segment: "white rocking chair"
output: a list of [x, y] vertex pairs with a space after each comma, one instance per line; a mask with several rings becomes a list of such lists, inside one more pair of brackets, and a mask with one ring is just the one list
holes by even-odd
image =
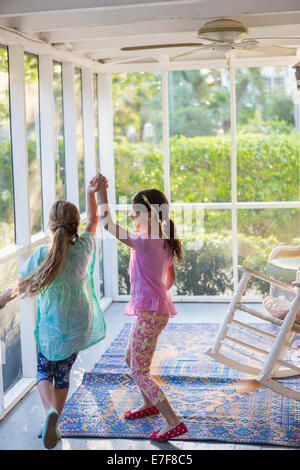
[[[300, 281], [289, 284], [261, 274], [247, 268], [239, 266], [238, 268], [243, 274], [235, 294], [218, 332], [213, 345], [206, 353], [210, 357], [230, 367], [254, 376], [257, 381], [278, 393], [300, 401], [300, 392], [277, 381], [277, 379], [295, 376], [300, 374], [300, 368], [291, 362], [288, 362], [285, 358], [287, 352], [300, 350], [296, 345], [292, 343], [295, 333], [300, 333], [300, 324], [295, 323], [296, 315], [300, 308]], [[295, 295], [291, 303], [289, 311], [283, 320], [276, 318], [270, 314], [259, 310], [242, 303], [242, 297], [251, 276], [268, 282]], [[256, 325], [247, 324], [236, 319], [236, 314], [238, 310], [242, 311], [279, 327], [277, 334], [265, 331]], [[236, 355], [242, 356], [242, 360], [230, 357], [230, 353], [223, 352], [229, 349]], [[253, 339], [260, 341], [258, 346], [253, 344]], [[248, 357], [248, 363], [243, 362], [244, 357]], [[249, 357], [254, 364], [249, 366]], [[243, 341], [240, 339], [242, 333]], [[235, 335], [231, 335], [234, 330]], [[262, 322], [258, 324], [266, 324]], [[238, 338], [234, 337], [238, 334]]]

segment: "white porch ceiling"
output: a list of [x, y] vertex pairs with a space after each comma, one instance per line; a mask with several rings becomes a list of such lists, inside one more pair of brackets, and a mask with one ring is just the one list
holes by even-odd
[[[246, 38], [258, 39], [259, 47], [255, 49], [235, 51], [235, 58], [290, 57], [295, 57], [295, 63], [300, 61], [300, 0], [236, 0], [232, 1], [224, 0], [112, 0], [0, 0], [0, 28], [9, 28], [34, 39], [38, 39], [79, 56], [105, 64], [136, 64], [182, 63], [207, 61], [211, 59], [225, 59], [225, 53], [209, 50], [199, 50], [175, 59], [179, 55], [194, 51], [198, 47], [176, 47], [177, 43], [191, 43], [198, 44], [205, 42], [197, 37], [197, 31], [208, 21], [225, 17], [240, 21], [250, 30]], [[144, 46], [161, 45], [159, 48], [133, 51], [122, 51], [124, 47]], [[173, 43], [174, 47], [163, 47]]]

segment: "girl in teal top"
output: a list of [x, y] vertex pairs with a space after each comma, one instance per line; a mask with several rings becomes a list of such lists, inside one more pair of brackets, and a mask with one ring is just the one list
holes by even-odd
[[37, 295], [37, 318], [35, 336], [38, 348], [37, 363], [37, 385], [46, 413], [46, 418], [42, 433], [43, 441], [46, 448], [53, 448], [60, 437], [57, 421], [63, 409], [68, 393], [70, 372], [79, 351], [91, 346], [104, 338], [106, 329], [104, 318], [94, 291], [93, 278], [93, 271], [95, 260], [95, 242], [94, 238], [99, 218], [95, 193], [100, 185], [92, 180], [87, 189], [87, 222], [83, 233], [79, 236], [77, 232], [80, 224], [80, 215], [77, 207], [68, 201], [61, 200], [54, 202], [49, 215], [49, 227], [52, 239], [50, 247], [42, 246], [36, 250], [21, 269], [19, 279], [16, 286], [8, 289], [0, 297], [0, 308], [18, 295], [31, 296]]

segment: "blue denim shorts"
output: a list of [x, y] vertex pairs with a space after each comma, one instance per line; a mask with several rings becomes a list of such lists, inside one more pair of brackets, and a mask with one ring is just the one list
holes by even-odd
[[55, 361], [50, 361], [38, 350], [37, 361], [37, 384], [41, 381], [45, 380], [49, 381], [53, 384], [55, 388], [62, 389], [68, 389], [69, 387], [70, 375], [71, 369], [79, 353], [75, 353], [67, 359]]

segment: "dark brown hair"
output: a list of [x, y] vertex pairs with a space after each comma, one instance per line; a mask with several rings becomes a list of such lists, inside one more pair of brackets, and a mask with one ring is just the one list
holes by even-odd
[[160, 236], [165, 238], [166, 242], [169, 246], [172, 258], [176, 257], [178, 262], [181, 263], [183, 256], [181, 241], [176, 237], [176, 233], [174, 221], [169, 217], [169, 203], [167, 198], [164, 193], [156, 189], [149, 189], [138, 192], [134, 195], [131, 202], [135, 205], [141, 204], [146, 208], [149, 214], [153, 211], [159, 224], [160, 232]]

